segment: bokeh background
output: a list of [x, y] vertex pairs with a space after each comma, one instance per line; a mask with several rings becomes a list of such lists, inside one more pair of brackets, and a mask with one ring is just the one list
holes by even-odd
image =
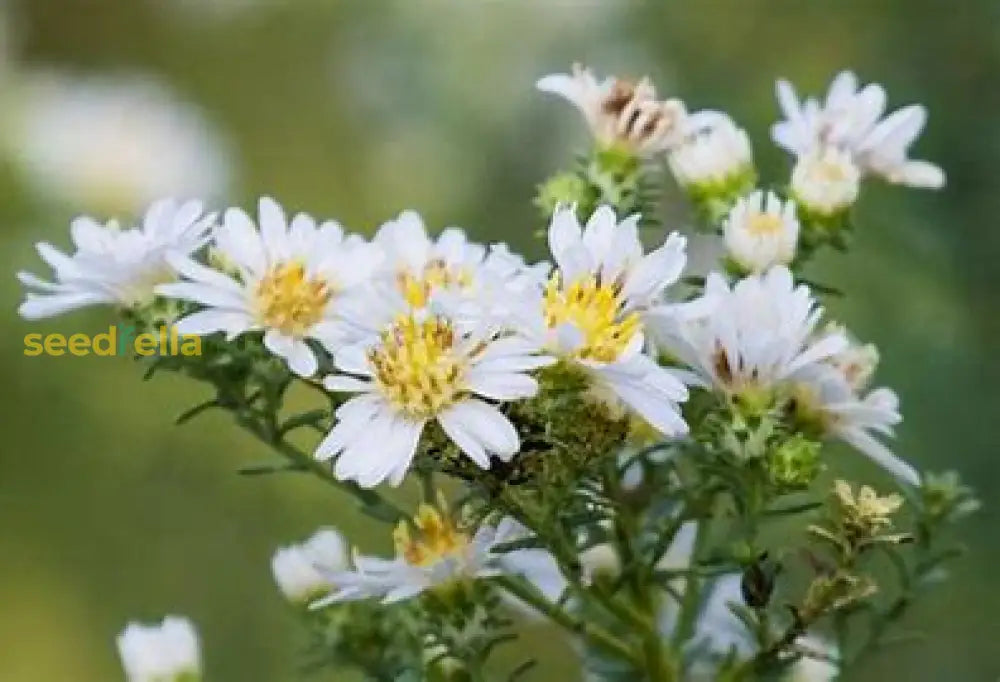
[[[22, 356], [27, 332], [99, 332], [110, 322], [106, 311], [81, 312], [33, 326], [17, 318], [16, 269], [45, 270], [32, 249], [38, 239], [68, 244], [67, 220], [78, 212], [129, 215], [160, 194], [201, 195], [218, 205], [249, 205], [262, 193], [365, 232], [408, 206], [419, 209], [431, 225], [461, 224], [482, 240], [506, 240], [536, 256], [533, 187], [587, 140], [582, 125], [569, 107], [532, 91], [534, 79], [580, 59], [604, 73], [651, 74], [663, 92], [678, 94], [693, 108], [726, 108], [757, 139], [756, 156], [766, 175], [783, 178], [788, 161], [765, 141], [776, 112], [772, 82], [786, 75], [805, 92], [818, 92], [842, 66], [887, 86], [893, 106], [919, 101], [930, 107], [930, 124], [916, 151], [946, 168], [950, 183], [940, 194], [867, 185], [854, 253], [822, 259], [814, 274], [847, 290], [835, 311], [863, 338], [878, 342], [884, 358], [879, 377], [902, 395], [905, 418], [897, 450], [924, 469], [959, 468], [987, 503], [964, 530], [973, 552], [957, 566], [956, 580], [919, 606], [907, 625], [934, 633], [926, 642], [881, 654], [854, 678], [861, 680], [994, 681], [1000, 676], [999, 531], [1000, 460], [995, 443], [1000, 427], [1000, 367], [994, 351], [1000, 334], [1000, 3], [918, 1], [670, 3], [495, 1], [309, 2], [305, 0], [28, 0], [3, 4], [0, 194], [1, 317], [0, 466], [0, 680], [7, 682], [104, 682], [121, 678], [112, 640], [128, 619], [186, 613], [200, 625], [210, 680], [249, 682], [299, 679], [301, 629], [271, 583], [268, 559], [277, 545], [303, 539], [319, 525], [338, 524], [369, 548], [388, 545], [343, 499], [313, 480], [285, 477], [241, 478], [234, 469], [268, 454], [217, 414], [177, 429], [172, 418], [202, 396], [198, 388], [168, 377], [145, 385], [128, 359]], [[540, 679], [576, 678], [557, 635], [541, 630], [528, 645], [544, 660]], [[845, 466], [877, 477], [876, 471], [845, 452]], [[335, 670], [313, 680], [349, 679]]]

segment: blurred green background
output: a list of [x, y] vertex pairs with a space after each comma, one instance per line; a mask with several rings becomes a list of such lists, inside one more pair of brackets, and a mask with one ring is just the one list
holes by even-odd
[[[366, 232], [407, 206], [420, 210], [431, 225], [461, 224], [480, 240], [507, 240], [537, 256], [533, 187], [587, 140], [580, 119], [567, 106], [532, 91], [535, 78], [579, 60], [603, 73], [650, 74], [664, 93], [677, 94], [693, 108], [723, 107], [750, 130], [764, 175], [783, 178], [788, 160], [765, 141], [776, 114], [772, 82], [785, 75], [806, 92], [818, 92], [844, 66], [887, 86], [893, 107], [915, 101], [929, 105], [930, 123], [914, 154], [944, 166], [950, 183], [938, 194], [867, 184], [855, 252], [821, 261], [816, 278], [845, 287], [849, 298], [833, 307], [861, 338], [879, 343], [884, 358], [879, 378], [900, 392], [905, 415], [897, 450], [923, 469], [957, 468], [979, 489], [986, 508], [963, 528], [972, 553], [958, 564], [956, 579], [919, 606], [907, 625], [934, 633], [930, 639], [873, 658], [857, 680], [995, 681], [1000, 675], [1000, 590], [997, 583], [1000, 462], [993, 442], [1000, 426], [1000, 368], [994, 349], [1000, 334], [1000, 3], [908, 1], [687, 3], [496, 1], [311, 2], [288, 0], [26, 0], [5, 5], [4, 119], [8, 150], [0, 169], [0, 256], [8, 276], [0, 279], [3, 302], [0, 485], [0, 679], [4, 682], [100, 682], [121, 679], [112, 639], [129, 619], [188, 614], [201, 628], [209, 680], [249, 682], [299, 679], [301, 630], [271, 582], [269, 560], [275, 546], [302, 539], [320, 524], [338, 524], [368, 547], [387, 548], [388, 539], [319, 482], [291, 477], [241, 478], [233, 470], [268, 454], [219, 415], [208, 415], [181, 429], [172, 425], [174, 416], [203, 396], [197, 388], [170, 377], [146, 385], [125, 358], [23, 357], [23, 336], [30, 331], [99, 332], [110, 322], [106, 311], [88, 311], [30, 326], [14, 314], [21, 294], [12, 274], [21, 268], [47, 274], [32, 248], [39, 239], [67, 245], [67, 220], [80, 211], [133, 210], [136, 200], [125, 190], [61, 193], [24, 171], [25, 123], [39, 122], [41, 114], [19, 111], [21, 87], [40, 73], [154, 80], [197, 113], [216, 143], [201, 165], [224, 169], [205, 181], [204, 193], [244, 207], [265, 192], [285, 203]], [[530, 641], [546, 663], [533, 679], [574, 679], [566, 648], [545, 630]], [[86, 155], [94, 169], [142, 146], [125, 140]], [[876, 476], [874, 469], [845, 453], [846, 466]], [[143, 163], [172, 163], [169, 145]], [[334, 671], [316, 680], [347, 679]]]

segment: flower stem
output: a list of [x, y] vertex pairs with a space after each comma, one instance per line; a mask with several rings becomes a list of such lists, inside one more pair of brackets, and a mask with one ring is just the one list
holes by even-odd
[[281, 437], [279, 433], [247, 415], [236, 414], [236, 420], [239, 425], [262, 441], [302, 470], [311, 473], [327, 483], [357, 499], [365, 509], [374, 512], [376, 516], [390, 520], [398, 520], [406, 517], [405, 512], [373, 490], [362, 488], [355, 483], [342, 481], [336, 478], [328, 467]]
[[596, 647], [617, 658], [637, 665], [641, 665], [630, 646], [602, 628], [592, 623], [579, 619], [545, 598], [539, 591], [522, 579], [503, 575], [495, 580], [499, 585], [525, 603], [547, 616], [554, 622], [568, 631], [581, 636]]

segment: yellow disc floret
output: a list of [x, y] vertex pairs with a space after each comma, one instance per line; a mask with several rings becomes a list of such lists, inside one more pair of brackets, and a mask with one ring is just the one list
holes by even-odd
[[264, 327], [278, 330], [287, 335], [294, 336], [301, 336], [312, 326], [321, 321], [333, 293], [329, 283], [322, 279], [308, 277], [303, 263], [298, 262], [289, 262], [274, 265], [256, 286], [256, 305], [258, 318]]
[[641, 319], [636, 311], [625, 313], [619, 285], [615, 283], [602, 283], [593, 275], [581, 277], [564, 289], [560, 285], [560, 275], [556, 272], [547, 284], [544, 301], [544, 312], [546, 327], [553, 329], [563, 324], [571, 324], [582, 333], [585, 342], [573, 352], [575, 358], [603, 362], [613, 362], [618, 358], [641, 328]]
[[394, 530], [393, 537], [397, 555], [405, 559], [410, 564], [416, 566], [427, 566], [432, 565], [444, 559], [461, 557], [469, 547], [469, 537], [458, 529], [453, 521], [430, 504], [421, 504], [412, 522], [401, 521]]
[[784, 228], [784, 222], [781, 215], [767, 212], [752, 212], [747, 219], [747, 229], [751, 234], [761, 237], [767, 237], [781, 233]]
[[468, 289], [472, 284], [472, 275], [467, 268], [462, 267], [450, 266], [442, 259], [433, 259], [426, 264], [422, 271], [416, 274], [406, 271], [399, 272], [397, 276], [397, 284], [401, 293], [409, 305], [415, 308], [421, 308], [426, 306], [432, 292], [436, 289]]
[[465, 361], [455, 348], [455, 333], [449, 321], [435, 317], [417, 320], [412, 314], [399, 316], [391, 327], [381, 335], [381, 343], [369, 351], [369, 360], [374, 370], [374, 377], [382, 393], [403, 413], [414, 418], [429, 418], [454, 403], [464, 392]]

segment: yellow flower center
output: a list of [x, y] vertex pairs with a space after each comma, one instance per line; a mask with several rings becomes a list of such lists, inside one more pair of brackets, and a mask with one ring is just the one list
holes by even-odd
[[276, 329], [287, 335], [299, 336], [323, 318], [326, 307], [333, 294], [332, 288], [326, 281], [307, 277], [304, 265], [298, 262], [289, 262], [274, 266], [258, 283], [256, 293], [257, 315], [261, 324], [268, 328]]
[[436, 289], [447, 289], [451, 288], [466, 289], [472, 286], [472, 275], [468, 269], [460, 267], [450, 267], [443, 259], [435, 259], [428, 262], [423, 271], [416, 275], [410, 272], [404, 271], [399, 272], [397, 276], [397, 283], [400, 291], [409, 305], [415, 308], [425, 307], [432, 292]]
[[818, 180], [831, 183], [842, 182], [848, 179], [846, 170], [843, 164], [835, 161], [819, 161], [814, 168], [814, 175]]
[[397, 318], [392, 327], [381, 334], [381, 343], [369, 352], [369, 360], [373, 368], [376, 381], [383, 394], [403, 412], [411, 417], [426, 418], [435, 415], [456, 401], [464, 391], [465, 365], [462, 358], [455, 350], [455, 333], [450, 323], [440, 318], [429, 318], [419, 322], [413, 315], [404, 315]]
[[763, 212], [754, 212], [748, 217], [747, 224], [747, 230], [752, 234], [759, 237], [766, 237], [775, 235], [781, 232], [783, 228], [783, 221], [780, 215]]
[[615, 283], [601, 283], [593, 274], [578, 279], [565, 289], [560, 288], [560, 273], [555, 273], [550, 279], [546, 288], [543, 306], [546, 325], [550, 330], [569, 322], [582, 333], [584, 340], [581, 346], [573, 352], [575, 358], [603, 362], [613, 362], [618, 358], [641, 328], [641, 319], [637, 312], [623, 313], [624, 302], [620, 296], [620, 287]]
[[467, 550], [470, 542], [469, 536], [458, 530], [453, 521], [439, 512], [436, 508], [428, 504], [421, 504], [412, 522], [401, 521], [392, 533], [397, 554], [413, 566], [427, 566], [432, 565], [444, 559], [461, 557]]

